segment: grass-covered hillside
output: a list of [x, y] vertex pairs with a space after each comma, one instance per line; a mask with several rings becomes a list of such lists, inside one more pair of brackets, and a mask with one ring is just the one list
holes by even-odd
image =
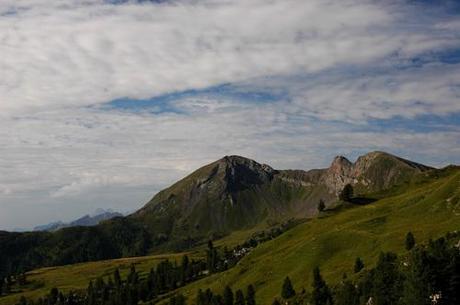
[[220, 293], [227, 284], [235, 289], [244, 288], [249, 284], [254, 284], [256, 288], [258, 304], [271, 304], [274, 297], [279, 295], [283, 279], [288, 275], [299, 288], [310, 289], [313, 268], [319, 265], [326, 280], [333, 285], [339, 282], [344, 273], [353, 274], [353, 265], [357, 257], [362, 257], [366, 266], [374, 266], [380, 251], [390, 251], [405, 254], [404, 241], [407, 232], [412, 231], [418, 242], [423, 242], [443, 235], [448, 232], [460, 230], [460, 170], [456, 167], [439, 172], [421, 175], [412, 182], [393, 190], [393, 195], [365, 206], [356, 206], [328, 214], [300, 225], [272, 241], [262, 244], [246, 257], [234, 268], [226, 272], [215, 275], [190, 285], [183, 289], [184, 294], [193, 299], [198, 289], [209, 287]]

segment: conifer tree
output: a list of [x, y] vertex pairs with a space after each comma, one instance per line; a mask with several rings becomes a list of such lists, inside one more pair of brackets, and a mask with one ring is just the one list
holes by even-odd
[[289, 277], [286, 277], [283, 283], [282, 288], [281, 294], [282, 298], [287, 299], [291, 298], [291, 297], [295, 296], [296, 293], [294, 289], [291, 281]]
[[180, 279], [181, 285], [185, 285], [188, 279], [189, 263], [189, 259], [187, 255], [184, 255], [182, 258], [180, 269]]
[[425, 249], [415, 249], [411, 254], [408, 260], [407, 267], [405, 274], [405, 279], [403, 285], [402, 300], [402, 304], [409, 305], [413, 304], [426, 305], [431, 305], [430, 295], [432, 295], [434, 291], [430, 288], [429, 279], [430, 275], [429, 268], [426, 267], [429, 262], [429, 258]]
[[218, 259], [217, 250], [215, 249], [211, 240], [208, 241], [207, 260], [207, 267], [210, 273], [211, 272], [212, 273], [216, 271], [216, 267]]
[[373, 288], [372, 293], [377, 304], [382, 305], [392, 305], [397, 303], [402, 293], [402, 284], [398, 266], [398, 262], [396, 254], [390, 252], [388, 253], [381, 253], [376, 266], [373, 278]]
[[205, 293], [204, 293], [200, 288], [197, 293], [196, 301], [196, 305], [207, 305], [207, 302]]
[[352, 199], [353, 195], [353, 187], [350, 185], [352, 184], [346, 184], [341, 192], [340, 191], [339, 198], [340, 200], [348, 202]]
[[411, 233], [413, 232], [408, 232], [406, 236], [405, 243], [406, 250], [410, 251], [415, 245], [415, 239], [413, 234]]
[[234, 305], [234, 297], [233, 292], [229, 286], [226, 286], [224, 290], [223, 301], [225, 302], [222, 304], [227, 305]]
[[312, 285], [313, 289], [311, 299], [312, 304], [315, 305], [331, 305], [332, 303], [332, 296], [329, 288], [326, 283], [321, 276], [319, 267], [315, 267], [313, 271], [313, 283]]
[[237, 290], [235, 296], [235, 305], [244, 305], [246, 304], [242, 290]]
[[247, 287], [246, 304], [249, 305], [254, 305], [256, 304], [255, 295], [255, 290], [252, 284], [251, 284]]
[[357, 273], [361, 271], [364, 267], [364, 264], [360, 257], [357, 257], [355, 261], [354, 270], [355, 273]]
[[335, 294], [335, 298], [334, 303], [336, 305], [359, 305], [359, 293], [353, 284], [350, 280], [345, 279], [341, 285], [340, 285]]
[[136, 285], [138, 281], [138, 275], [136, 271], [135, 266], [136, 265], [132, 264], [131, 263], [130, 272], [128, 276], [128, 283], [134, 285]]
[[25, 297], [23, 296], [20, 297], [19, 305], [27, 305], [27, 301]]
[[117, 267], [114, 272], [114, 282], [116, 287], [120, 287], [121, 285], [121, 277], [119, 271], [119, 270]]
[[324, 202], [321, 198], [320, 200], [317, 207], [318, 212], [320, 212], [324, 211], [326, 207]]

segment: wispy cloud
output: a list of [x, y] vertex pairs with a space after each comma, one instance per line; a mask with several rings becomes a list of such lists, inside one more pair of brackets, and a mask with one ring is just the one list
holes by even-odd
[[0, 2], [0, 198], [0, 227], [24, 226], [59, 218], [66, 220], [100, 207], [113, 207], [129, 211], [139, 206], [155, 192], [194, 169], [226, 154], [241, 154], [280, 168], [309, 168], [327, 165], [335, 154], [354, 156], [372, 149], [388, 150], [435, 166], [460, 161], [459, 115], [460, 79], [460, 39], [458, 18], [450, 7], [402, 1], [237, 0], [233, 1], [122, 1], [115, 5], [103, 0], [13, 0]]

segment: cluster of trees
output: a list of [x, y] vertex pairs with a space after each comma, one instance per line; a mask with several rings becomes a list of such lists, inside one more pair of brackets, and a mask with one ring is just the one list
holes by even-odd
[[[72, 292], [65, 294], [54, 288], [45, 296], [35, 302], [21, 297], [19, 304], [23, 305], [108, 305], [136, 305], [140, 302], [144, 303], [155, 302], [157, 298], [187, 284], [203, 277], [211, 273], [220, 272], [229, 268], [242, 258], [241, 253], [246, 253], [243, 249], [253, 242], [249, 241], [237, 246], [231, 251], [226, 248], [220, 252], [209, 240], [206, 255], [206, 260], [191, 260], [187, 255], [183, 256], [180, 264], [166, 260], [159, 263], [156, 267], [151, 269], [147, 276], [140, 277], [133, 264], [127, 277], [123, 281], [117, 268], [113, 275], [105, 278], [100, 277], [95, 281], [91, 281], [85, 293]], [[206, 305], [222, 304], [215, 302], [226, 299], [207, 290], [204, 294], [209, 302], [200, 303]], [[234, 305], [254, 305], [254, 289], [250, 285], [243, 303], [239, 302]], [[186, 299], [179, 295], [171, 298], [170, 303], [174, 305], [183, 305]], [[235, 298], [239, 299], [241, 292], [237, 290]], [[223, 295], [228, 297], [228, 289], [227, 293]]]
[[[193, 266], [206, 264], [202, 262], [197, 263], [189, 262], [187, 264], [188, 259], [184, 257], [180, 266], [174, 266], [167, 261], [158, 265], [156, 269], [152, 269], [145, 280], [141, 280], [133, 265], [125, 280], [122, 280], [118, 269], [115, 270], [114, 274], [105, 281], [102, 277], [90, 282], [85, 293], [70, 292], [66, 294], [54, 287], [46, 296], [35, 301], [21, 297], [17, 305], [120, 305], [136, 305], [140, 302], [143, 304], [153, 304], [158, 301], [157, 296], [171, 291], [187, 283], [188, 277], [192, 278], [195, 276]], [[214, 293], [209, 288], [205, 291], [199, 290], [196, 299], [196, 305], [256, 305], [255, 296], [255, 290], [253, 285], [248, 285], [245, 295], [242, 290], [237, 290], [235, 295], [231, 288], [227, 286], [222, 295]], [[177, 294], [169, 298], [169, 305], [186, 305], [186, 298], [181, 294]]]
[[384, 305], [456, 305], [460, 304], [460, 250], [458, 246], [452, 243], [459, 234], [449, 234], [445, 237], [432, 241], [425, 245], [416, 245], [413, 233], [407, 233], [406, 242], [407, 255], [399, 257], [392, 252], [381, 253], [376, 266], [368, 270], [364, 269], [364, 263], [359, 257], [355, 260], [354, 272], [359, 274], [354, 282], [345, 275], [339, 285], [331, 288], [323, 279], [318, 268], [313, 269], [313, 281], [311, 293], [307, 293], [304, 289], [297, 293], [289, 277], [286, 278], [282, 286], [280, 295], [283, 300], [275, 299], [272, 305], [280, 305], [282, 300], [292, 304], [332, 305], [359, 305], [363, 304]]
[[27, 278], [26, 274], [22, 272], [16, 275], [10, 275], [3, 278], [0, 277], [0, 296], [10, 294], [14, 286], [18, 287], [19, 289], [27, 284]]
[[94, 281], [90, 281], [88, 287], [84, 293], [80, 293], [72, 292], [65, 294], [54, 288], [44, 297], [39, 299], [35, 302], [22, 297], [18, 305], [97, 305], [101, 304], [108, 305], [137, 305], [141, 300], [143, 303], [155, 300], [157, 296], [174, 290], [202, 276], [202, 272], [206, 269], [206, 262], [201, 260], [197, 261], [188, 259], [188, 256], [184, 256], [180, 264], [173, 263], [168, 260], [159, 263], [156, 268], [152, 268], [146, 277], [141, 278], [136, 270], [134, 265], [131, 265], [130, 271], [126, 278], [122, 279], [117, 268], [112, 275], [105, 279], [101, 277]]
[[[332, 291], [322, 277], [320, 271], [319, 267], [315, 267], [313, 271], [313, 281], [311, 294], [309, 296], [304, 289], [298, 294], [294, 288], [292, 283], [289, 277], [286, 277], [283, 283], [281, 291], [281, 296], [283, 300], [290, 301], [294, 304], [302, 304], [325, 305], [330, 305], [334, 304], [333, 299]], [[281, 305], [281, 301], [277, 298], [273, 301], [273, 305]]]
[[[234, 293], [232, 289], [227, 285], [224, 290], [222, 295], [214, 293], [212, 290], [208, 289], [205, 291], [199, 290], [196, 299], [196, 305], [256, 305], [255, 294], [255, 290], [253, 285], [248, 285], [246, 291], [246, 295], [239, 289]], [[182, 303], [178, 305], [183, 305]]]

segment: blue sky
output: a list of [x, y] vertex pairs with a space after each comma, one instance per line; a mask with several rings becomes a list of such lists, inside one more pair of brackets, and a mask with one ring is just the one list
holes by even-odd
[[84, 0], [7, 0], [0, 3], [0, 171], [0, 229], [28, 227], [55, 220], [67, 221], [102, 207], [129, 212], [141, 206], [158, 191], [202, 165], [229, 154], [239, 154], [276, 167], [308, 169], [328, 166], [335, 155], [344, 155], [353, 160], [368, 151], [382, 150], [434, 166], [460, 162], [460, 5], [458, 1], [275, 0], [127, 1]]

